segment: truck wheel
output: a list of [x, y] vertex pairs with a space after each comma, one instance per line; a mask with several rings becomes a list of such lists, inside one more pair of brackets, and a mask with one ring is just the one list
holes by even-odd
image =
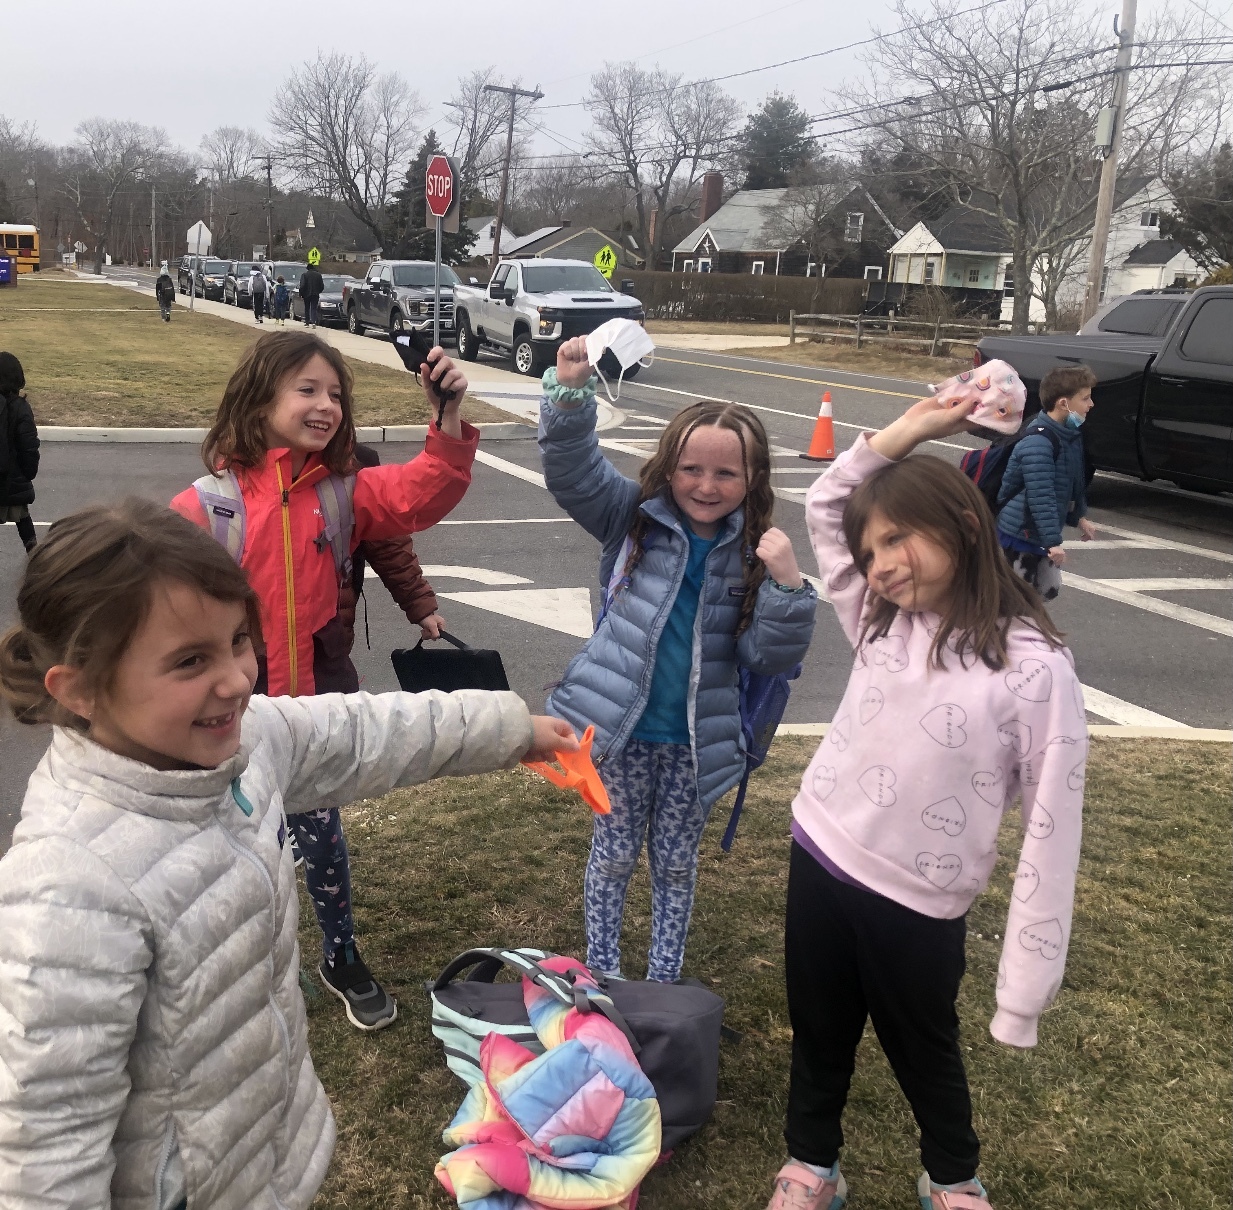
[[521, 332], [515, 338], [512, 351], [513, 366], [516, 372], [524, 376], [534, 376], [537, 368], [537, 359], [535, 349], [529, 333]]
[[[598, 367], [608, 379], [617, 379], [621, 374], [621, 364], [609, 350], [605, 350], [601, 357]], [[624, 372], [624, 381], [630, 381], [635, 378], [643, 367], [636, 362]]]
[[457, 347], [460, 358], [466, 361], [476, 361], [478, 356], [478, 341], [472, 329], [467, 315], [464, 311], [457, 318]]
[[403, 315], [399, 310], [395, 309], [391, 313], [388, 327], [391, 338], [396, 336], [405, 330], [405, 323]]
[[353, 304], [348, 310], [347, 317], [347, 328], [350, 333], [356, 335], [362, 335], [364, 332], [364, 326], [359, 320], [357, 307]]

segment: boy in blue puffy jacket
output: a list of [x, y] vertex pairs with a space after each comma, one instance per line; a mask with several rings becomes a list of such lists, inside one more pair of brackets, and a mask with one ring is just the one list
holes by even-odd
[[1087, 366], [1068, 366], [1049, 371], [1038, 388], [1042, 409], [1030, 432], [1016, 444], [1007, 463], [999, 496], [998, 525], [1002, 545], [1015, 571], [1035, 587], [1046, 601], [1056, 598], [1061, 586], [1060, 569], [1066, 558], [1063, 546], [1063, 525], [1077, 526], [1085, 542], [1095, 537], [1095, 527], [1087, 518], [1085, 453], [1080, 429], [1093, 404], [1091, 392], [1098, 379]]

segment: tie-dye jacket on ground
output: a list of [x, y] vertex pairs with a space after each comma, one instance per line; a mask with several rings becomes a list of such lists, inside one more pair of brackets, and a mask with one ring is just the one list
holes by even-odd
[[[661, 1120], [654, 1089], [638, 1063], [623, 1032], [598, 1011], [584, 1013], [567, 1005], [526, 978], [522, 988], [531, 1023], [546, 1049], [538, 1056], [500, 1034], [489, 1034], [481, 1045], [480, 1060], [485, 1080], [471, 1089], [443, 1138], [453, 1148], [437, 1165], [436, 1176], [464, 1210], [585, 1210], [596, 1207], [633, 1210], [640, 1182], [660, 1155]], [[556, 957], [541, 963], [549, 970], [577, 972], [575, 986], [591, 998], [603, 995], [583, 968], [572, 959]]]

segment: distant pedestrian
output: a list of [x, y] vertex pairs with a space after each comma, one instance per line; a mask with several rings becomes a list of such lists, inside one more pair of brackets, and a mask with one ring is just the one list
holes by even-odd
[[168, 262], [162, 262], [159, 275], [155, 284], [155, 293], [164, 322], [170, 322], [171, 310], [176, 292], [176, 288], [169, 271]]
[[32, 551], [36, 543], [35, 528], [27, 507], [35, 500], [33, 481], [39, 469], [40, 443], [31, 407], [24, 396], [25, 379], [23, 369], [18, 359], [10, 352], [0, 352], [0, 523], [13, 522], [27, 552]]
[[275, 322], [278, 326], [285, 326], [285, 321], [288, 311], [290, 295], [284, 276], [279, 274], [273, 295], [273, 314]]
[[1062, 544], [1064, 525], [1078, 526], [1083, 542], [1093, 539], [1097, 530], [1087, 518], [1086, 469], [1083, 441], [1079, 430], [1093, 405], [1091, 391], [1097, 380], [1090, 368], [1081, 365], [1055, 368], [1046, 375], [1038, 388], [1043, 412], [1029, 424], [1030, 431], [1016, 443], [1007, 463], [1000, 492], [997, 519], [1001, 544], [1016, 573], [1035, 587], [1046, 601], [1056, 599], [1061, 587], [1061, 569], [1066, 557]]
[[250, 271], [250, 291], [255, 321], [259, 324], [263, 323], [269, 289], [269, 284], [263, 271], [259, 265], [253, 264]]
[[324, 290], [324, 283], [323, 278], [316, 266], [311, 266], [300, 276], [299, 291], [305, 307], [305, 322], [308, 327], [315, 328], [318, 322], [319, 299]]

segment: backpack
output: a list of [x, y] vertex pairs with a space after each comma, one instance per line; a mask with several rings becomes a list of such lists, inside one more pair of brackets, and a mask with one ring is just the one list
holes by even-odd
[[252, 290], [255, 295], [262, 295], [266, 294], [268, 285], [264, 273], [258, 273], [252, 277]]
[[563, 1005], [601, 1013], [626, 1034], [641, 1068], [654, 1087], [661, 1111], [663, 1151], [670, 1150], [701, 1128], [711, 1116], [717, 1093], [719, 1051], [724, 1001], [701, 986], [632, 980], [606, 980], [596, 972], [588, 971], [605, 995], [591, 998], [574, 985], [574, 974], [546, 970], [542, 963], [554, 955], [534, 949], [479, 948], [467, 951], [448, 964], [437, 979], [424, 984], [432, 1005], [431, 1031], [443, 1044], [448, 1067], [470, 1087], [482, 1081], [479, 1046], [490, 1033], [501, 1034], [536, 1054], [545, 1050], [527, 1014], [521, 982], [493, 982], [504, 966], [544, 989]]
[[[746, 765], [721, 844], [723, 852], [729, 852], [734, 841], [751, 774], [764, 762], [790, 697], [790, 683], [801, 675], [804, 665], [798, 664], [791, 672], [769, 675], [752, 672], [739, 666], [739, 707], [741, 726], [746, 743]], [[631, 538], [627, 535], [618, 553], [596, 626], [597, 631], [618, 593], [628, 585], [630, 577], [624, 571], [632, 546]]]
[[[236, 563], [240, 564], [244, 548], [246, 532], [246, 509], [238, 478], [234, 471], [228, 470], [216, 475], [203, 475], [193, 484], [213, 537], [223, 545]], [[317, 483], [315, 487], [325, 527], [313, 542], [320, 553], [329, 545], [341, 586], [350, 581], [352, 573], [350, 545], [354, 524], [353, 493], [356, 478], [354, 474], [343, 477], [331, 474]]]
[[965, 475], [972, 480], [986, 500], [992, 513], [996, 516], [1000, 505], [999, 499], [1006, 469], [1013, 449], [1026, 437], [1038, 433], [1047, 436], [1051, 446], [1055, 463], [1061, 451], [1061, 443], [1056, 433], [1041, 423], [1032, 421], [1011, 437], [995, 440], [983, 449], [969, 451], [963, 455], [960, 461], [960, 468]]
[[8, 396], [0, 393], [0, 495], [7, 490], [8, 477], [12, 463], [12, 438], [10, 431], [12, 424], [12, 414]]

